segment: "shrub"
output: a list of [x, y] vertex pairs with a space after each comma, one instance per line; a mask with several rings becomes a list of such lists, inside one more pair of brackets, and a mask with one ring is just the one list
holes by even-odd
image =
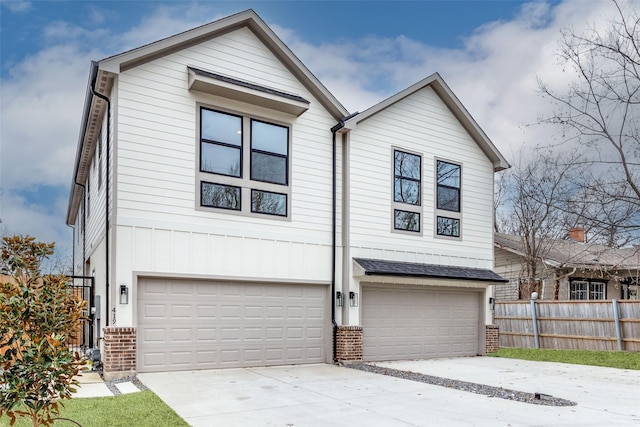
[[33, 237], [14, 236], [3, 238], [1, 265], [8, 278], [0, 281], [0, 416], [7, 415], [14, 425], [17, 416], [29, 417], [35, 426], [50, 426], [58, 412], [63, 399], [70, 399], [79, 382], [75, 378], [84, 362], [79, 354], [70, 350], [67, 344], [78, 324], [83, 318], [83, 311], [87, 303], [74, 296], [67, 277], [60, 275], [42, 275], [40, 271], [41, 262], [53, 253], [54, 244], [38, 243]]

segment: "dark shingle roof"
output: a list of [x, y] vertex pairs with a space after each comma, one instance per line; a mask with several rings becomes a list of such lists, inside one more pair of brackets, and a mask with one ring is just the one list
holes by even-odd
[[311, 102], [300, 96], [253, 83], [241, 80], [231, 77], [192, 67], [188, 67], [188, 69], [199, 75], [207, 77], [224, 82], [247, 88], [270, 94], [293, 100], [299, 102], [308, 104]]
[[490, 282], [506, 282], [508, 281], [489, 269], [484, 269], [439, 265], [416, 263], [403, 262], [358, 258], [354, 258], [354, 261], [358, 263], [365, 271], [365, 275], [374, 275], [416, 277], [421, 277], [464, 280], [472, 280]]

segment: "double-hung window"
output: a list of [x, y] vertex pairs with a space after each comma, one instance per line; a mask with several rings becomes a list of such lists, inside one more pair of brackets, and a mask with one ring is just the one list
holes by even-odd
[[396, 230], [417, 233], [421, 233], [421, 217], [422, 209], [421, 205], [422, 177], [422, 159], [420, 155], [404, 151], [394, 148], [393, 153], [394, 168], [393, 179], [393, 229]]
[[200, 206], [235, 211], [247, 214], [270, 215], [284, 217], [289, 216], [290, 181], [289, 170], [290, 130], [288, 126], [269, 122], [249, 117], [202, 107], [200, 111], [200, 171], [199, 178]]
[[436, 234], [439, 236], [444, 236], [456, 238], [460, 238], [461, 234], [461, 165], [441, 160], [436, 160]]

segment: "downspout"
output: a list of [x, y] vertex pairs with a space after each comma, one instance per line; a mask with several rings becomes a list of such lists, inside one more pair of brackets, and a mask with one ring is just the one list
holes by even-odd
[[333, 362], [338, 364], [337, 353], [337, 334], [338, 326], [335, 318], [336, 294], [336, 263], [337, 245], [336, 241], [337, 227], [337, 148], [336, 133], [344, 127], [344, 118], [337, 124], [331, 128], [332, 136], [332, 265], [331, 288], [332, 295], [331, 304], [331, 319], [333, 327]]
[[109, 195], [110, 187], [109, 183], [110, 159], [110, 139], [111, 127], [110, 123], [111, 119], [111, 103], [109, 98], [96, 91], [95, 88], [97, 73], [96, 73], [90, 87], [93, 94], [107, 103], [107, 120], [105, 166], [105, 250], [105, 294], [106, 314], [107, 316], [105, 326], [110, 326], [110, 278], [110, 263], [109, 234]]

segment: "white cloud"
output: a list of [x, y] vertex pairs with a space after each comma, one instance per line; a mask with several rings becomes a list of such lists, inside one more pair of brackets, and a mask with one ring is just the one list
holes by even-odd
[[30, 10], [32, 5], [30, 1], [22, 0], [1, 0], [0, 3], [1, 5], [10, 11], [16, 13], [22, 13], [26, 12]]
[[[439, 71], [463, 103], [506, 156], [510, 158], [524, 141], [530, 144], [543, 143], [552, 137], [551, 130], [524, 126], [535, 122], [538, 115], [549, 109], [547, 101], [536, 95], [537, 76], [554, 85], [564, 85], [572, 75], [562, 72], [553, 55], [562, 28], [572, 25], [577, 28], [596, 22], [604, 22], [613, 9], [609, 2], [566, 1], [553, 6], [540, 1], [525, 5], [515, 20], [489, 23], [477, 29], [460, 49], [442, 49], [429, 45], [428, 40], [414, 40], [400, 34], [394, 38], [369, 36], [358, 38], [328, 40], [320, 45], [307, 42], [304, 35], [270, 23], [291, 49], [350, 111], [361, 111], [434, 72]], [[1, 116], [2, 201], [0, 216], [8, 228], [31, 233], [42, 239], [59, 241], [69, 236], [64, 223], [67, 195], [72, 173], [90, 62], [191, 28], [216, 18], [216, 3], [192, 4], [181, 3], [176, 6], [160, 6], [130, 30], [118, 33], [102, 26], [111, 12], [94, 8], [90, 17], [92, 30], [65, 22], [55, 22], [42, 30], [47, 48], [16, 63], [2, 81]], [[16, 192], [44, 184], [55, 186], [60, 190], [59, 206], [51, 212], [40, 208], [35, 201], [25, 199]], [[26, 10], [29, 2], [2, 2], [10, 10]]]

